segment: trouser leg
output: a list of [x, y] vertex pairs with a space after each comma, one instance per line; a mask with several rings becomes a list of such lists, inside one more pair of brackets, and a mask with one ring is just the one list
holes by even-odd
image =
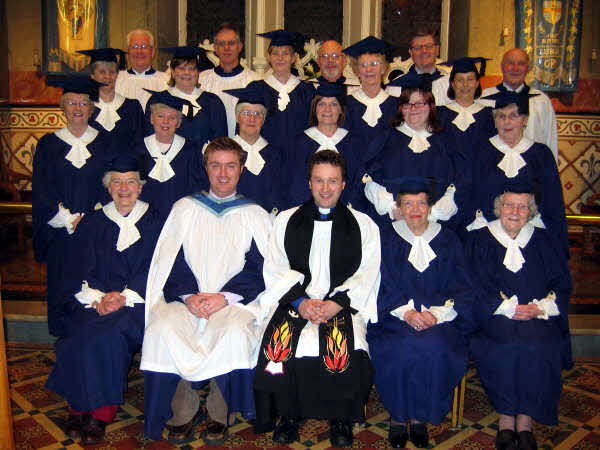
[[173, 415], [166, 423], [171, 426], [178, 426], [186, 424], [194, 417], [200, 406], [200, 400], [197, 391], [192, 388], [191, 382], [181, 379], [178, 384], [175, 393], [171, 402], [171, 408]]
[[228, 407], [222, 394], [215, 380], [211, 378], [210, 383], [210, 390], [207, 398], [206, 405], [209, 416], [213, 421], [228, 425]]

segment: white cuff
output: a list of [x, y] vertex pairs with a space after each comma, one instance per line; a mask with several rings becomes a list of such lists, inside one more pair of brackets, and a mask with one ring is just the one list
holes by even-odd
[[378, 214], [383, 215], [391, 213], [396, 205], [392, 194], [387, 191], [384, 187], [373, 181], [366, 181], [364, 190], [366, 198], [373, 204]]
[[458, 209], [454, 199], [454, 195], [456, 190], [455, 186], [451, 184], [447, 188], [445, 194], [432, 206], [430, 216], [431, 220], [438, 220], [447, 221], [454, 215], [458, 212]]
[[457, 313], [453, 307], [454, 303], [453, 299], [448, 299], [443, 306], [432, 306], [428, 308], [423, 305], [421, 307], [421, 312], [429, 311], [436, 319], [438, 324], [453, 321], [457, 317]]
[[556, 295], [552, 290], [546, 297], [540, 300], [535, 299], [529, 303], [534, 304], [538, 306], [542, 310], [542, 314], [537, 316], [538, 319], [546, 320], [550, 317], [554, 316], [558, 316], [560, 313], [557, 306], [556, 301]]
[[73, 223], [82, 214], [78, 213], [72, 214], [69, 209], [65, 208], [60, 202], [58, 206], [58, 211], [56, 215], [51, 218], [47, 223], [54, 228], [60, 228], [65, 227], [70, 235], [74, 232]]
[[238, 294], [233, 293], [229, 292], [220, 292], [220, 294], [224, 296], [226, 301], [228, 305], [231, 305], [239, 302], [243, 300], [245, 298], [244, 297]]
[[505, 300], [504, 299], [493, 314], [496, 315], [503, 315], [510, 319], [514, 316], [518, 302], [518, 298], [515, 294], [513, 296]]
[[81, 291], [75, 294], [75, 298], [81, 303], [85, 305], [85, 308], [93, 308], [95, 303], [99, 303], [105, 294], [105, 293], [99, 290], [89, 287], [88, 282], [85, 280], [83, 280]]
[[414, 305], [414, 299], [409, 299], [408, 303], [393, 310], [389, 313], [392, 315], [403, 321], [405, 321], [404, 316], [408, 311], [415, 310]]
[[466, 226], [467, 231], [470, 231], [480, 229], [485, 227], [488, 225], [488, 221], [486, 219], [483, 215], [482, 210], [478, 209], [475, 214], [475, 218], [470, 224]]
[[129, 307], [133, 307], [135, 303], [143, 303], [145, 302], [143, 298], [136, 292], [128, 288], [125, 288], [121, 293], [126, 299], [125, 306]]

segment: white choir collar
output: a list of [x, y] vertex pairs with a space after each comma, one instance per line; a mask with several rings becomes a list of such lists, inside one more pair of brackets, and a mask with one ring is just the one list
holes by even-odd
[[237, 192], [235, 192], [225, 197], [220, 197], [215, 194], [212, 190], [213, 189], [209, 189], [209, 191], [208, 196], [213, 200], [217, 202], [225, 202], [230, 200], [234, 198], [237, 194]]
[[316, 151], [327, 150], [334, 150], [339, 153], [339, 152], [336, 146], [348, 133], [348, 130], [338, 127], [334, 133], [330, 138], [324, 134], [316, 127], [310, 127], [304, 131], [305, 134], [320, 145]]
[[428, 226], [424, 233], [420, 236], [416, 236], [410, 229], [404, 220], [393, 221], [393, 227], [397, 234], [407, 242], [411, 244], [411, 249], [407, 260], [420, 272], [424, 271], [429, 267], [429, 263], [436, 257], [436, 254], [430, 246], [429, 243], [437, 236], [441, 229], [441, 225], [436, 222], [429, 222]]
[[107, 217], [118, 225], [120, 231], [116, 245], [116, 249], [121, 252], [129, 247], [142, 237], [135, 225], [145, 213], [149, 207], [148, 203], [138, 200], [137, 201], [133, 208], [127, 216], [122, 216], [116, 208], [114, 201], [109, 203], [102, 208], [104, 213]]
[[457, 117], [451, 122], [456, 125], [459, 130], [464, 131], [468, 129], [471, 124], [475, 122], [475, 118], [472, 116], [484, 108], [485, 106], [475, 101], [473, 104], [466, 108], [457, 103], [454, 99], [453, 101], [445, 105], [449, 109], [457, 113]]
[[534, 142], [523, 136], [520, 142], [514, 147], [510, 147], [500, 139], [499, 135], [496, 135], [489, 139], [493, 146], [505, 156], [502, 159], [497, 165], [505, 174], [509, 178], [514, 178], [518, 173], [520, 169], [526, 165], [526, 163], [521, 154], [527, 151], [532, 146]]
[[117, 110], [121, 107], [125, 100], [125, 97], [116, 92], [115, 92], [113, 100], [109, 102], [105, 102], [100, 98], [94, 105], [101, 110], [95, 120], [107, 131], [112, 131], [117, 123], [121, 118], [117, 112]]
[[[195, 87], [191, 94], [187, 94], [174, 86], [168, 87], [168, 92], [172, 95], [176, 97], [184, 99], [190, 102], [193, 111], [191, 116], [195, 116], [202, 108], [201, 105], [197, 103], [197, 99], [199, 98], [204, 91], [200, 87]], [[183, 105], [182, 114], [186, 116], [188, 112], [188, 105]]]
[[414, 153], [421, 153], [429, 148], [430, 146], [428, 139], [431, 135], [426, 129], [422, 130], [413, 130], [410, 126], [403, 122], [400, 126], [396, 127], [397, 130], [408, 136], [412, 138], [408, 146]]
[[243, 165], [253, 174], [258, 176], [265, 164], [265, 161], [259, 152], [269, 144], [261, 135], [254, 144], [250, 144], [246, 141], [237, 133], [233, 138], [242, 148], [247, 154], [246, 163]]
[[503, 86], [509, 91], [515, 92], [519, 93], [525, 86], [525, 85], [523, 82], [518, 88], [514, 89], [512, 88], [504, 82], [503, 81]]
[[185, 143], [185, 138], [176, 134], [174, 136], [171, 146], [167, 152], [163, 154], [160, 149], [155, 134], [153, 134], [144, 138], [145, 145], [149, 153], [155, 160], [155, 164], [150, 172], [148, 176], [160, 182], [164, 182], [173, 177], [175, 173], [170, 164], [170, 163], [182, 149]]
[[496, 219], [488, 224], [488, 228], [493, 237], [503, 246], [507, 249], [504, 257], [503, 264], [506, 268], [515, 273], [521, 269], [525, 260], [519, 248], [523, 248], [527, 245], [531, 238], [535, 229], [534, 225], [530, 222], [528, 222], [522, 227], [517, 236], [513, 240], [502, 227], [499, 219]]
[[390, 95], [381, 88], [379, 92], [374, 98], [369, 97], [361, 88], [352, 92], [351, 96], [367, 107], [362, 117], [363, 120], [371, 127], [375, 127], [382, 116], [382, 114], [380, 106]]
[[65, 157], [73, 166], [79, 169], [85, 165], [88, 158], [92, 156], [87, 147], [97, 136], [99, 132], [90, 126], [88, 125], [87, 129], [79, 138], [74, 136], [66, 127], [63, 128], [54, 132], [57, 137], [71, 146], [69, 151]]
[[278, 98], [278, 111], [284, 111], [290, 101], [289, 95], [296, 87], [301, 82], [298, 78], [291, 74], [285, 85], [283, 84], [275, 78], [271, 72], [267, 77], [264, 78], [265, 83], [271, 87], [279, 93]]

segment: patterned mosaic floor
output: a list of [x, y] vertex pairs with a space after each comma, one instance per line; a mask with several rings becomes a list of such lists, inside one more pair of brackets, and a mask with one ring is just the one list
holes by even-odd
[[[43, 348], [8, 346], [8, 355], [15, 437], [18, 449], [80, 449], [79, 443], [68, 438], [59, 427], [67, 414], [65, 400], [42, 387], [55, 359], [54, 350]], [[555, 427], [536, 425], [534, 430], [541, 449], [600, 449], [600, 360], [579, 360], [573, 370], [564, 373], [565, 386], [559, 406], [560, 424]], [[452, 431], [449, 417], [438, 426], [430, 427], [431, 448], [454, 449], [493, 449], [498, 417], [487, 400], [475, 371], [471, 370], [468, 376], [463, 429]], [[149, 440], [143, 437], [143, 374], [133, 368], [129, 376], [129, 389], [126, 402], [119, 410], [116, 420], [107, 429], [106, 442], [93, 448], [124, 450], [136, 449], [209, 448], [199, 437], [203, 426], [198, 427], [194, 436], [189, 442], [177, 447], [164, 440], [159, 442]], [[251, 426], [241, 418], [230, 429], [230, 436], [221, 448], [259, 449], [264, 448], [322, 449], [330, 448], [326, 421], [308, 420], [301, 429], [301, 442], [288, 447], [275, 445], [268, 434], [258, 436], [253, 434]], [[389, 448], [386, 438], [389, 417], [373, 391], [367, 407], [367, 422], [361, 428], [356, 428], [353, 448]]]

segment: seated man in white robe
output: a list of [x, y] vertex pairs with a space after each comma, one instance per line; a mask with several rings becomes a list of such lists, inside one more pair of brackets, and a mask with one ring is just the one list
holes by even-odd
[[262, 274], [263, 257], [266, 253], [272, 221], [268, 213], [250, 200], [236, 193], [237, 185], [244, 166], [245, 153], [235, 141], [225, 137], [215, 139], [206, 146], [204, 161], [210, 183], [210, 192], [200, 192], [183, 198], [175, 203], [160, 234], [148, 275], [146, 314], [146, 329], [142, 352], [141, 369], [145, 371], [145, 435], [159, 441], [166, 423], [178, 409], [172, 411], [171, 402], [176, 390], [182, 399], [181, 407], [190, 413], [185, 422], [171, 425], [169, 440], [178, 443], [191, 438], [195, 428], [205, 417], [205, 408], [199, 406], [198, 394], [186, 388], [190, 383], [178, 383], [182, 379], [192, 382], [192, 387], [198, 388], [210, 381], [211, 389], [205, 405], [211, 420], [206, 427], [205, 442], [215, 445], [223, 442], [226, 436], [229, 414], [238, 411], [248, 418], [253, 418], [252, 380], [260, 334], [252, 313], [244, 306], [264, 289]]
[[240, 57], [243, 47], [237, 27], [229, 22], [225, 22], [219, 26], [213, 41], [215, 54], [219, 57], [219, 65], [213, 69], [204, 70], [199, 75], [199, 81], [201, 88], [219, 96], [225, 106], [228, 126], [228, 136], [233, 138], [236, 133], [236, 120], [235, 107], [238, 102], [237, 98], [222, 91], [244, 88], [252, 81], [261, 79], [257, 73], [240, 65]]
[[[380, 240], [378, 227], [369, 217], [338, 202], [345, 185], [345, 162], [340, 154], [332, 150], [323, 150], [314, 154], [309, 163], [309, 184], [313, 198], [302, 205], [282, 212], [276, 217], [263, 272], [266, 289], [257, 299], [265, 328], [255, 375], [256, 424], [255, 433], [266, 432], [274, 427], [273, 440], [281, 444], [290, 444], [298, 439], [299, 420], [306, 418], [329, 419], [331, 444], [336, 447], [352, 445], [352, 422], [364, 420], [364, 409], [372, 382], [372, 370], [365, 336], [367, 323], [377, 319], [376, 301], [380, 279]], [[275, 416], [281, 418], [275, 427]]]
[[128, 33], [126, 38], [127, 44], [127, 57], [130, 68], [127, 70], [120, 70], [115, 85], [115, 91], [126, 98], [137, 99], [145, 110], [146, 104], [151, 95], [143, 89], [148, 89], [154, 91], [162, 91], [168, 88], [167, 83], [170, 77], [167, 73], [155, 70], [152, 66], [152, 62], [156, 54], [153, 35], [150, 31], [143, 29], [134, 29]]

